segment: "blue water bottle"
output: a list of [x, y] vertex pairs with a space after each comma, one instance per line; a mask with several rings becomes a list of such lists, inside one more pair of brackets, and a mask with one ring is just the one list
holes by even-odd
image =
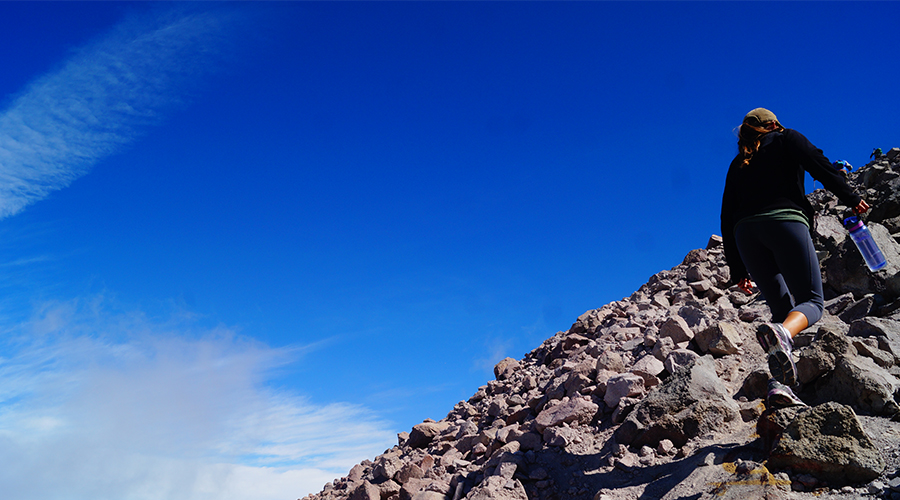
[[875, 242], [869, 230], [859, 217], [855, 216], [844, 218], [844, 226], [848, 230], [853, 241], [856, 245], [863, 257], [867, 265], [871, 271], [876, 271], [886, 266], [886, 260], [881, 251]]

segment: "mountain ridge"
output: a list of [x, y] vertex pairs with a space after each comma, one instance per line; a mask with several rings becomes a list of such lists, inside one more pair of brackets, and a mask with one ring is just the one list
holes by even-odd
[[373, 460], [367, 459], [304, 500], [592, 499], [597, 500], [736, 498], [900, 498], [900, 254], [900, 147], [849, 174], [848, 181], [873, 205], [866, 221], [889, 263], [883, 271], [869, 272], [839, 221], [848, 208], [821, 188], [808, 196], [817, 212], [812, 236], [820, 259], [827, 302], [823, 319], [794, 339], [801, 387], [797, 394], [811, 406], [769, 410], [763, 402], [769, 377], [764, 356], [753, 335], [755, 325], [768, 319], [768, 309], [759, 295], [746, 296], [732, 286], [718, 235], [711, 236], [705, 247], [691, 250], [677, 266], [654, 275], [632, 295], [581, 314], [567, 331], [558, 332], [520, 359], [506, 358], [495, 365], [494, 378], [438, 421], [428, 419], [398, 436], [398, 444]]

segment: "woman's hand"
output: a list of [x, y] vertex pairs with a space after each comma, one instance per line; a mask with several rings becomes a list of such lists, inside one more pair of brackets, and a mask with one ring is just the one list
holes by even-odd
[[748, 278], [744, 278], [737, 284], [738, 288], [744, 292], [749, 295], [753, 293], [752, 290], [756, 285]]
[[856, 214], [860, 214], [864, 213], [868, 211], [870, 207], [865, 201], [866, 200], [861, 200], [857, 206], [853, 208], [853, 210]]

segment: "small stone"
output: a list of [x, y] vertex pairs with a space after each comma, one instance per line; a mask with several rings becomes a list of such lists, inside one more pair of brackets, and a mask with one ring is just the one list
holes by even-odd
[[883, 482], [877, 481], [873, 481], [867, 485], [867, 490], [869, 494], [875, 495], [880, 493], [886, 488]]
[[545, 469], [539, 467], [531, 471], [529, 475], [529, 479], [537, 480], [538, 481], [546, 479], [549, 475]]
[[896, 492], [900, 492], [900, 477], [895, 477], [889, 481], [888, 485], [891, 490]]
[[660, 455], [670, 455], [674, 450], [674, 445], [672, 441], [668, 439], [664, 439], [659, 442], [657, 449], [657, 453]]

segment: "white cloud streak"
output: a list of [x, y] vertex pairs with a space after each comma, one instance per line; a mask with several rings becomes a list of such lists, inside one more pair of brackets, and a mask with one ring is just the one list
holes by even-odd
[[292, 499], [320, 489], [325, 482], [345, 474], [355, 464], [384, 450], [396, 441], [396, 434], [364, 407], [343, 403], [316, 405], [294, 393], [267, 386], [273, 372], [296, 360], [302, 348], [272, 348], [223, 328], [197, 332], [186, 326], [154, 324], [139, 314], [109, 314], [100, 300], [48, 304], [28, 323], [2, 326], [12, 340], [0, 348], [0, 459], [0, 480], [6, 498], [145, 500], [214, 499]]
[[119, 25], [110, 33], [78, 50], [57, 69], [33, 81], [0, 114], [0, 219], [14, 215], [30, 204], [66, 186], [89, 170], [96, 162], [117, 151], [136, 137], [142, 127], [157, 122], [161, 114], [178, 101], [196, 80], [198, 75], [211, 67], [210, 62], [223, 45], [225, 36], [237, 17], [219, 12], [169, 14], [152, 19], [133, 19]]

